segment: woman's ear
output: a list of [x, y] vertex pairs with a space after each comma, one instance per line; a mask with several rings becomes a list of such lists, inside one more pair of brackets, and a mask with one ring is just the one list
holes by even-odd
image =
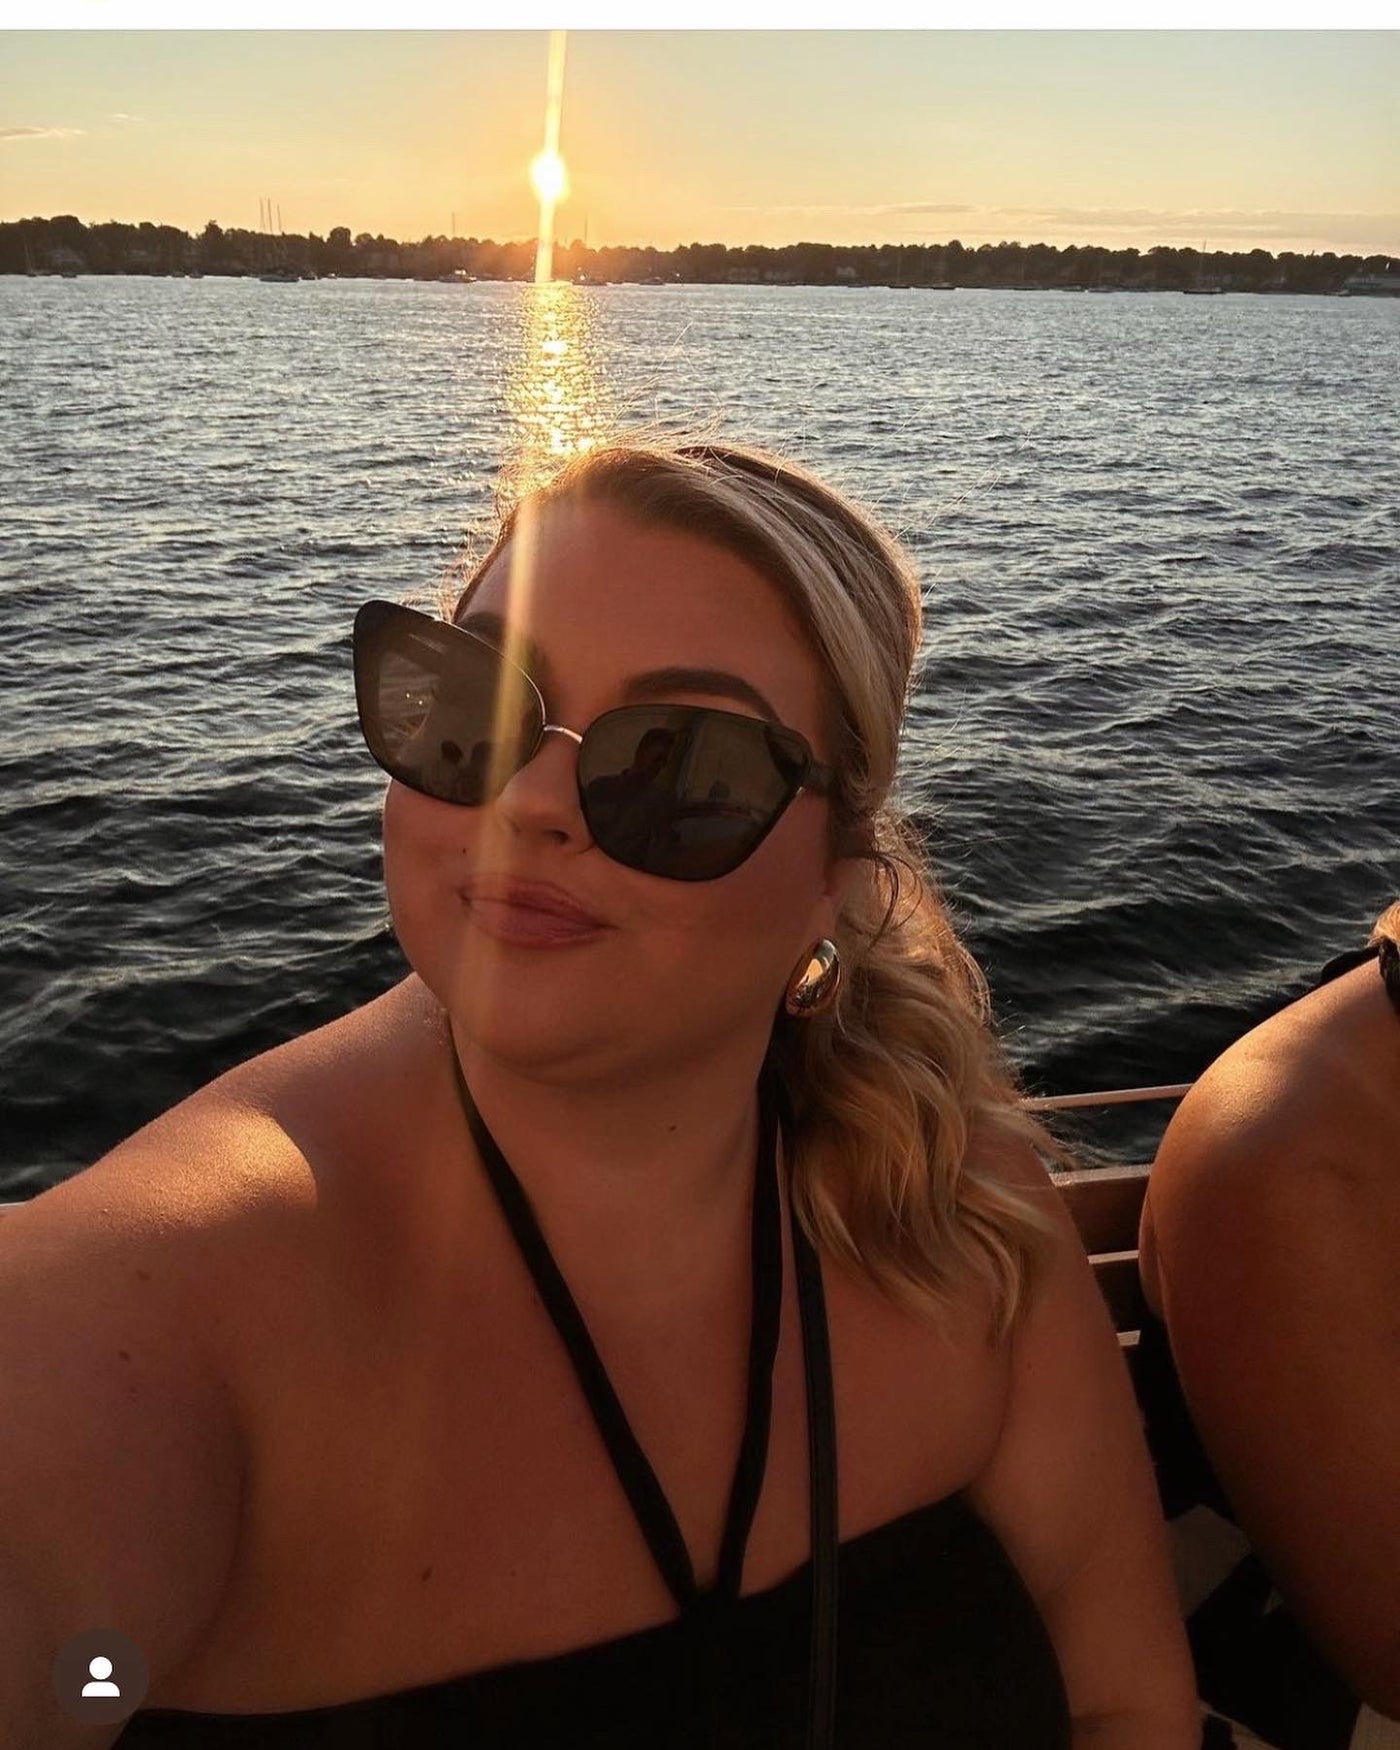
[[830, 938], [853, 885], [860, 876], [866, 860], [859, 857], [836, 858], [827, 865], [820, 893], [819, 915], [826, 920], [821, 933]]

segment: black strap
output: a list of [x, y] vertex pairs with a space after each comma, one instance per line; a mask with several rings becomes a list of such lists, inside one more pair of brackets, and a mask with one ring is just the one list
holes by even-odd
[[1393, 1006], [1400, 1012], [1400, 946], [1394, 938], [1382, 935], [1377, 944], [1381, 975], [1388, 996]]
[[1379, 955], [1379, 947], [1374, 945], [1347, 950], [1335, 955], [1324, 964], [1317, 977], [1315, 988], [1332, 981]]
[[[799, 1221], [790, 1195], [790, 1220], [803, 1343], [809, 1453], [812, 1589], [807, 1750], [831, 1750], [835, 1740], [835, 1722], [839, 1549], [838, 1494], [834, 1397], [829, 1337], [820, 1262]], [[778, 1091], [785, 1146], [794, 1131], [793, 1116], [784, 1090]]]
[[1335, 956], [1326, 963], [1319, 973], [1315, 988], [1335, 979], [1372, 959], [1376, 959], [1387, 995], [1394, 1006], [1400, 1011], [1400, 947], [1393, 938], [1382, 935], [1374, 942], [1364, 947], [1346, 951]]
[[744, 1558], [765, 1475], [771, 1425], [773, 1373], [780, 1334], [783, 1275], [779, 1201], [776, 1169], [777, 1105], [769, 1090], [763, 1089], [760, 1098], [760, 1132], [754, 1193], [755, 1205], [752, 1240], [752, 1273], [753, 1297], [745, 1429], [731, 1489], [719, 1559], [716, 1592], [723, 1597], [737, 1598], [741, 1587]]
[[[452, 1055], [462, 1106], [498, 1201], [547, 1310], [569, 1354], [602, 1439], [659, 1571], [682, 1611], [694, 1610], [708, 1595], [698, 1586], [686, 1543], [659, 1480], [631, 1428], [578, 1307], [543, 1237], [527, 1195], [472, 1101], [454, 1045]], [[714, 1596], [738, 1596], [744, 1555], [764, 1476], [770, 1431], [772, 1374], [779, 1339], [782, 1275], [779, 1205], [775, 1165], [776, 1111], [771, 1095], [760, 1101], [759, 1169], [755, 1179], [752, 1251], [753, 1301], [749, 1360], [748, 1411], [729, 1500]]]
[[[632, 1431], [577, 1306], [549, 1250], [525, 1192], [477, 1110], [466, 1083], [454, 1042], [451, 1056], [464, 1113], [505, 1218], [572, 1361], [605, 1446], [660, 1572], [683, 1611], [695, 1611], [715, 1596], [738, 1597], [745, 1552], [762, 1485], [771, 1427], [772, 1374], [779, 1337], [782, 1271], [775, 1145], [781, 1124], [786, 1148], [793, 1131], [793, 1113], [777, 1074], [767, 1065], [760, 1082], [760, 1135], [755, 1183], [752, 1249], [753, 1297], [746, 1420], [722, 1538], [717, 1583], [710, 1595], [698, 1589], [686, 1544], [660, 1483]], [[820, 1263], [790, 1203], [790, 1221], [803, 1346], [809, 1452], [812, 1589], [811, 1657], [808, 1706], [807, 1750], [833, 1750], [835, 1720], [837, 1589], [839, 1542], [834, 1400], [829, 1339]]]

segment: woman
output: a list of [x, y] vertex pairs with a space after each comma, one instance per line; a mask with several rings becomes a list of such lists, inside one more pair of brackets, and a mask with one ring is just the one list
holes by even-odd
[[[35, 1292], [83, 1363], [119, 1467], [42, 1510], [68, 1554], [30, 1609], [59, 1640], [105, 1608], [146, 1652], [155, 1681], [121, 1744], [327, 1744], [1186, 1747], [1198, 1720], [1147, 1462], [1113, 1333], [986, 1026], [985, 989], [886, 808], [920, 622], [918, 586], [898, 548], [859, 511], [801, 470], [756, 451], [712, 445], [593, 451], [513, 511], [447, 624], [377, 603], [356, 622], [357, 694], [367, 742], [392, 779], [384, 806], [385, 885], [412, 976], [364, 1009], [235, 1070], [11, 1221], [2, 1310]], [[50, 1375], [30, 1388], [41, 1410], [66, 1392]], [[33, 1534], [15, 1560], [38, 1567]]]
[[1189, 1621], [1202, 1694], [1221, 1714], [1279, 1750], [1400, 1749], [1400, 1277], [1400, 902], [1379, 918], [1368, 947], [1330, 961], [1315, 989], [1244, 1036], [1210, 1067], [1173, 1117], [1154, 1164], [1141, 1232], [1143, 1290], [1158, 1319], [1143, 1333], [1144, 1393], [1178, 1543], [1197, 1573]]

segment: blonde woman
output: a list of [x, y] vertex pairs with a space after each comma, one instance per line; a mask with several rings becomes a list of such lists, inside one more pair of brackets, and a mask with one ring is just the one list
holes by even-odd
[[391, 777], [383, 818], [386, 890], [411, 977], [360, 1011], [235, 1070], [12, 1219], [0, 1245], [0, 1345], [25, 1413], [0, 1436], [0, 1569], [13, 1640], [0, 1639], [0, 1738], [50, 1742], [44, 1671], [55, 1646], [96, 1621], [114, 1624], [144, 1648], [153, 1679], [121, 1745], [827, 1746], [1161, 1747], [1195, 1745], [1197, 1713], [1148, 1465], [1114, 1335], [988, 1030], [984, 987], [887, 806], [920, 626], [919, 588], [901, 551], [861, 511], [800, 469], [752, 449], [707, 445], [595, 450], [513, 509], [449, 619], [371, 603], [356, 624], [357, 703], [369, 748]]
[[1316, 988], [1245, 1035], [1212, 1064], [1172, 1119], [1154, 1166], [1141, 1230], [1144, 1293], [1158, 1316], [1141, 1337], [1147, 1402], [1177, 1541], [1198, 1577], [1188, 1603], [1202, 1696], [1253, 1734], [1237, 1740], [1292, 1750], [1400, 1750], [1400, 1105], [1400, 907], [1397, 902], [1378, 919], [1367, 946], [1329, 961]]

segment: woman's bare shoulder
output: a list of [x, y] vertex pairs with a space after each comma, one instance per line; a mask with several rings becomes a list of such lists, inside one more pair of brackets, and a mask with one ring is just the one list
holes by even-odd
[[1214, 1222], [1237, 1206], [1242, 1215], [1257, 1211], [1261, 1191], [1292, 1200], [1319, 1192], [1330, 1196], [1335, 1181], [1392, 1181], [1393, 1139], [1400, 1103], [1393, 1066], [1400, 1057], [1400, 1026], [1371, 967], [1362, 967], [1331, 986], [1313, 991], [1243, 1035], [1211, 1064], [1184, 1099], [1169, 1125], [1152, 1170], [1148, 1200], [1155, 1211], [1207, 1201]]
[[232, 1068], [159, 1115], [84, 1169], [43, 1192], [11, 1217], [25, 1216], [24, 1228], [59, 1235], [94, 1226], [132, 1240], [140, 1233], [193, 1236], [263, 1229], [267, 1219], [314, 1207], [329, 1175], [348, 1162], [348, 1151], [388, 1117], [387, 1089], [396, 1089], [395, 1111], [411, 1110], [412, 1081], [431, 1054], [413, 1048], [431, 1017], [406, 982], [367, 1005]]
[[[353, 1277], [341, 1267], [349, 1243], [372, 1261], [353, 1275], [358, 1300], [374, 1293], [373, 1251], [386, 1251], [383, 1226], [366, 1220], [354, 1194], [359, 1160], [336, 1151], [408, 1061], [397, 1048], [403, 999], [378, 1002], [252, 1060], [198, 1090], [84, 1169], [8, 1212], [0, 1223], [0, 1377], [24, 1412], [2, 1446], [11, 1498], [0, 1562], [43, 1554], [45, 1570], [63, 1574], [64, 1595], [38, 1587], [32, 1609], [70, 1611], [122, 1592], [158, 1676], [177, 1665], [214, 1614], [238, 1556], [242, 1492], [268, 1450], [271, 1386], [296, 1388], [325, 1367], [310, 1309], [343, 1336], [347, 1310], [326, 1295], [325, 1285]], [[63, 1489], [34, 1487], [62, 1454]]]
[[1176, 1308], [1244, 1289], [1242, 1266], [1281, 1288], [1309, 1258], [1313, 1267], [1321, 1260], [1320, 1237], [1366, 1246], [1400, 1222], [1400, 1185], [1394, 1174], [1394, 1137], [1400, 1118], [1400, 1092], [1394, 1072], [1400, 1057], [1400, 1028], [1372, 968], [1364, 968], [1310, 994], [1247, 1033], [1210, 1065], [1172, 1116], [1153, 1163], [1140, 1233], [1142, 1272], [1150, 1301], [1159, 1309], [1172, 1286]]
[[[422, 1130], [434, 1055], [407, 1049], [417, 1010], [401, 991], [248, 1061], [195, 1092], [82, 1171], [11, 1211], [0, 1223], [0, 1283], [6, 1269], [19, 1274], [45, 1305], [66, 1305], [79, 1325], [138, 1331], [141, 1349], [173, 1377], [190, 1371], [216, 1384], [221, 1401], [236, 1402], [245, 1440], [259, 1423], [265, 1378], [290, 1329], [305, 1332], [311, 1312], [339, 1329], [360, 1305], [398, 1304], [433, 1231], [435, 1177], [409, 1169], [443, 1151]], [[350, 1306], [335, 1298], [346, 1281], [356, 1285]]]
[[274, 1121], [293, 1139], [304, 1130], [311, 1141], [317, 1125], [334, 1124], [337, 1116], [352, 1133], [391, 1088], [404, 1098], [412, 1093], [414, 1080], [440, 1072], [445, 1036], [442, 1012], [417, 979], [411, 976], [366, 1004], [231, 1069], [165, 1117], [204, 1117], [207, 1111], [236, 1109]]

